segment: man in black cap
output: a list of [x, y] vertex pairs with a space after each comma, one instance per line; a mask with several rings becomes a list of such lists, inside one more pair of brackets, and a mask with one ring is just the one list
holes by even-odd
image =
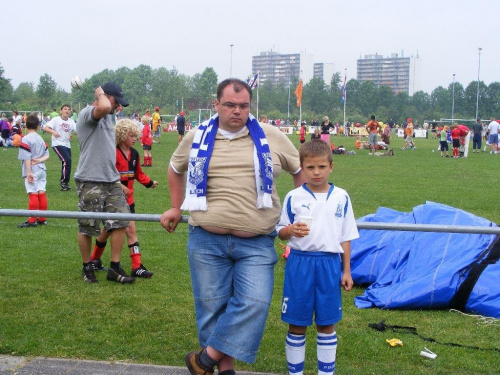
[[[78, 118], [76, 126], [80, 145], [80, 157], [77, 170], [74, 176], [79, 199], [78, 210], [82, 212], [96, 212], [129, 213], [129, 209], [120, 181], [120, 175], [116, 168], [115, 133], [112, 120], [112, 115], [119, 106], [128, 106], [120, 86], [110, 82], [94, 90], [95, 101], [80, 112]], [[104, 229], [110, 233], [111, 243], [111, 263], [107, 273], [107, 280], [123, 283], [131, 283], [136, 280], [126, 274], [120, 265], [120, 260], [125, 234], [125, 228], [129, 225], [128, 221], [116, 220], [103, 220]], [[91, 251], [92, 237], [100, 234], [100, 221], [93, 219], [78, 219], [79, 228], [78, 239], [79, 248], [83, 263], [82, 275], [85, 282], [94, 283], [98, 281], [94, 273], [94, 269], [105, 270], [101, 263], [97, 264], [92, 263], [90, 257]]]

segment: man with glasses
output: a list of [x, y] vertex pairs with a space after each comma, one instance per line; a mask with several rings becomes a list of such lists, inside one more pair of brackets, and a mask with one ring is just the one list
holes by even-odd
[[215, 101], [216, 115], [186, 135], [171, 158], [168, 174], [172, 207], [161, 216], [161, 223], [168, 232], [174, 232], [181, 218], [182, 210], [190, 211], [188, 251], [199, 339], [202, 351], [189, 353], [184, 358], [191, 375], [212, 373], [216, 365], [220, 375], [234, 375], [234, 358], [253, 364], [261, 340], [271, 301], [274, 277], [273, 272], [277, 259], [274, 243], [276, 235], [275, 227], [280, 215], [280, 203], [274, 180], [283, 169], [292, 174], [295, 186], [299, 186], [305, 181], [300, 167], [297, 150], [284, 133], [267, 124], [260, 124], [250, 113], [252, 91], [246, 83], [237, 79], [227, 79], [219, 84]]

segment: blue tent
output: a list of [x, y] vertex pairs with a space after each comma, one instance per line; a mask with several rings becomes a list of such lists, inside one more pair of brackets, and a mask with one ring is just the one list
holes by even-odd
[[[359, 308], [377, 307], [384, 309], [433, 309], [454, 308], [467, 312], [500, 318], [500, 242], [495, 235], [452, 233], [391, 231], [375, 230], [360, 230], [360, 238], [352, 242], [351, 265], [352, 275], [355, 283], [369, 285], [362, 296], [355, 297], [355, 305]], [[495, 223], [461, 210], [438, 203], [428, 202], [415, 208], [409, 213], [403, 213], [380, 207], [376, 213], [360, 218], [357, 222], [382, 222], [451, 225], [483, 226], [496, 227]]]

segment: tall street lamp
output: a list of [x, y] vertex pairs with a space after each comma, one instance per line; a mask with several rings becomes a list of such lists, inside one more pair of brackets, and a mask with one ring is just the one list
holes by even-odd
[[452, 126], [454, 123], [454, 105], [455, 95], [454, 91], [455, 81], [455, 74], [453, 74], [452, 91], [452, 112], [451, 116], [452, 122]]
[[230, 44], [231, 51], [230, 66], [230, 78], [232, 78], [232, 62], [233, 48], [234, 44]]
[[479, 47], [478, 50], [479, 61], [478, 62], [478, 72], [477, 87], [477, 91], [476, 110], [476, 117], [474, 118], [478, 119], [478, 113], [479, 95], [479, 88], [480, 80], [479, 82], [480, 72], [480, 60], [482, 48]]

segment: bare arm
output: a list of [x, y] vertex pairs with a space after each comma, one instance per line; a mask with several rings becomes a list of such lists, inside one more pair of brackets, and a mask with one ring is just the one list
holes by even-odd
[[184, 197], [184, 186], [185, 182], [184, 173], [180, 174], [176, 173], [170, 165], [167, 174], [170, 190], [171, 208], [162, 214], [160, 220], [161, 225], [169, 232], [174, 232], [176, 228], [182, 217], [182, 211], [180, 208], [182, 204]]
[[30, 160], [30, 169], [31, 167], [31, 166], [45, 162], [49, 158], [49, 154], [48, 154], [39, 158], [33, 159]]
[[344, 252], [341, 256], [343, 269], [343, 273], [342, 277], [341, 284], [346, 291], [350, 291], [354, 285], [351, 274], [350, 260], [351, 254], [351, 241], [346, 241], [341, 243], [341, 246]]
[[44, 131], [52, 135], [57, 138], [61, 137], [60, 136], [60, 135], [57, 131], [53, 130], [50, 126], [46, 125], [44, 128]]
[[307, 180], [304, 175], [302, 170], [301, 170], [297, 173], [292, 175], [295, 188], [296, 187], [298, 187], [307, 182]]
[[111, 103], [109, 99], [101, 87], [97, 87], [94, 94], [95, 97], [93, 114], [94, 119], [98, 120], [102, 118], [110, 113], [112, 108]]

